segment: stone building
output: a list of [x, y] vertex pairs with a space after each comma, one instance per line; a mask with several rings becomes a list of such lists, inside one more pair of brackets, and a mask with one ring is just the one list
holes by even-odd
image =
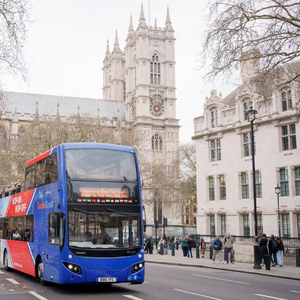
[[196, 143], [198, 207], [197, 228], [197, 234], [224, 234], [228, 231], [235, 235], [244, 236], [254, 236], [254, 213], [252, 161], [250, 127], [250, 123], [247, 119], [247, 112], [251, 106], [258, 112], [254, 121], [255, 169], [255, 187], [257, 203], [257, 223], [258, 235], [263, 233], [279, 235], [278, 221], [277, 196], [274, 189], [278, 183], [282, 190], [279, 199], [279, 208], [281, 235], [285, 237], [300, 237], [300, 125], [299, 121], [300, 111], [300, 79], [289, 81], [299, 70], [299, 62], [288, 65], [265, 77], [259, 77], [259, 61], [242, 63], [242, 85], [224, 98], [215, 90], [211, 91], [210, 97], [206, 98], [203, 115], [194, 119], [194, 134], [193, 139]]
[[[103, 99], [93, 99], [5, 92], [3, 94], [0, 134], [0, 149], [4, 152], [11, 147], [11, 141], [16, 139], [28, 130], [34, 121], [43, 122], [47, 119], [58, 120], [63, 123], [76, 125], [78, 119], [85, 120], [90, 129], [83, 141], [92, 141], [133, 144], [138, 147], [140, 166], [143, 173], [144, 187], [143, 194], [147, 223], [153, 224], [156, 219], [162, 224], [163, 216], [168, 217], [168, 224], [181, 225], [181, 208], [174, 188], [167, 189], [169, 177], [173, 184], [178, 184], [179, 176], [179, 121], [176, 117], [175, 54], [175, 38], [168, 8], [164, 28], [158, 27], [156, 20], [154, 26], [147, 26], [144, 15], [143, 6], [141, 6], [140, 16], [135, 30], [131, 17], [124, 52], [120, 49], [117, 32], [113, 47], [111, 52], [108, 41], [103, 64]], [[109, 138], [103, 139], [90, 133], [96, 128], [101, 128]], [[131, 137], [126, 142], [121, 136], [125, 134]], [[76, 141], [74, 135], [71, 140]]]

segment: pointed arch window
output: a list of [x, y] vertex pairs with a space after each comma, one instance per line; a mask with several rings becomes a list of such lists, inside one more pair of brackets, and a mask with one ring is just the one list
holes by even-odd
[[152, 150], [158, 151], [162, 151], [162, 140], [161, 136], [158, 135], [160, 134], [154, 134], [156, 135], [152, 136]]
[[214, 108], [213, 110], [212, 108], [211, 115], [211, 127], [213, 128], [218, 127], [219, 123], [218, 116], [218, 112], [216, 108]]
[[0, 150], [5, 150], [6, 142], [6, 134], [5, 130], [1, 127], [0, 128]]
[[152, 57], [150, 65], [150, 83], [155, 85], [159, 85], [161, 84], [161, 80], [160, 75], [161, 77], [160, 63], [159, 58], [157, 54], [154, 54]]

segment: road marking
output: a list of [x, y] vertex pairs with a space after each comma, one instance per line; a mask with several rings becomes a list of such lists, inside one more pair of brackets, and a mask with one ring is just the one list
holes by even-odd
[[296, 291], [290, 290], [290, 292], [297, 293], [299, 293], [300, 295], [300, 291]]
[[12, 278], [7, 278], [5, 279], [16, 285], [21, 284]]
[[33, 291], [29, 291], [30, 294], [41, 300], [48, 300], [48, 299], [44, 297]]
[[206, 276], [205, 275], [193, 274], [193, 276], [203, 277], [211, 279], [219, 280], [229, 282], [243, 284], [248, 285], [249, 283], [237, 281], [226, 279], [214, 277]]
[[288, 299], [282, 298], [280, 298], [266, 295], [258, 294], [253, 294], [256, 296], [267, 298], [271, 299], [282, 300], [286, 300]]
[[130, 295], [122, 295], [125, 297], [130, 298], [128, 299], [139, 300], [143, 300], [143, 299]]
[[197, 296], [206, 298], [216, 300], [222, 300], [222, 299], [209, 296], [201, 294], [199, 294], [187, 291], [177, 289], [173, 289], [176, 291], [188, 294], [195, 295]]

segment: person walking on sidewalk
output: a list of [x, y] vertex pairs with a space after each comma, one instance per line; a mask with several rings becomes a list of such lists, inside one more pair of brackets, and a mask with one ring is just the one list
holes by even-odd
[[267, 246], [268, 244], [268, 240], [266, 236], [267, 235], [263, 233], [259, 241], [260, 257], [261, 261], [264, 261], [264, 265], [262, 262], [261, 265], [262, 267], [265, 266], [266, 262], [265, 261], [265, 256], [268, 255], [268, 250]]
[[226, 236], [222, 239], [222, 243], [224, 247], [225, 255], [225, 261], [226, 259], [228, 265], [229, 261], [229, 259], [228, 257], [230, 252], [230, 262], [233, 263], [233, 250], [234, 238], [232, 237], [231, 236], [229, 231]]
[[283, 261], [284, 245], [282, 240], [279, 236], [277, 239], [278, 246], [277, 257], [277, 262], [280, 267], [283, 267]]
[[200, 243], [200, 247], [201, 251], [200, 249], [201, 255], [201, 257], [204, 258], [205, 251], [206, 247], [206, 243], [203, 238], [201, 238]]
[[273, 234], [272, 233], [271, 237], [268, 242], [268, 248], [271, 262], [273, 267], [275, 267], [277, 264], [277, 256], [278, 244], [276, 239], [275, 241], [275, 238]]
[[223, 263], [222, 258], [222, 254], [221, 256], [222, 250], [222, 244], [220, 240], [218, 234], [215, 239], [214, 239], [212, 243], [213, 252], [213, 256], [212, 259], [214, 264], [215, 262], [215, 260], [217, 255], [219, 256], [219, 260], [221, 264]]
[[184, 238], [180, 239], [182, 249], [183, 253], [183, 258], [186, 258], [187, 256], [187, 237], [182, 237]]
[[192, 259], [193, 257], [192, 251], [193, 239], [190, 237], [192, 236], [188, 236], [187, 243], [187, 257], [191, 256]]

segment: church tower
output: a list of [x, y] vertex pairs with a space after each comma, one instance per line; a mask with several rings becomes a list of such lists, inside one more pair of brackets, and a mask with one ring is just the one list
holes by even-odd
[[[165, 171], [165, 177], [178, 178], [179, 170], [178, 158], [179, 154], [179, 122], [176, 118], [175, 58], [175, 38], [168, 7], [167, 10], [165, 24], [163, 28], [157, 26], [157, 20], [153, 26], [147, 26], [142, 4], [136, 31], [131, 16], [130, 20], [125, 49], [123, 55], [116, 51], [116, 41], [111, 54], [108, 47], [105, 58], [103, 70], [104, 80], [103, 95], [104, 99], [124, 100], [126, 121], [129, 127], [136, 137], [140, 155], [144, 160], [142, 166], [149, 165], [154, 171], [155, 167]], [[147, 222], [153, 224], [156, 219], [162, 224], [162, 216], [168, 217], [169, 224], [181, 224], [181, 209], [178, 209], [177, 205], [173, 206], [175, 212], [171, 212], [170, 205], [166, 207], [167, 198], [157, 189], [153, 192], [148, 192], [142, 197], [152, 204], [146, 208]], [[118, 66], [123, 65], [121, 72]], [[122, 85], [122, 92], [118, 89]], [[156, 178], [151, 178], [153, 183]], [[123, 81], [120, 85], [121, 77]]]

